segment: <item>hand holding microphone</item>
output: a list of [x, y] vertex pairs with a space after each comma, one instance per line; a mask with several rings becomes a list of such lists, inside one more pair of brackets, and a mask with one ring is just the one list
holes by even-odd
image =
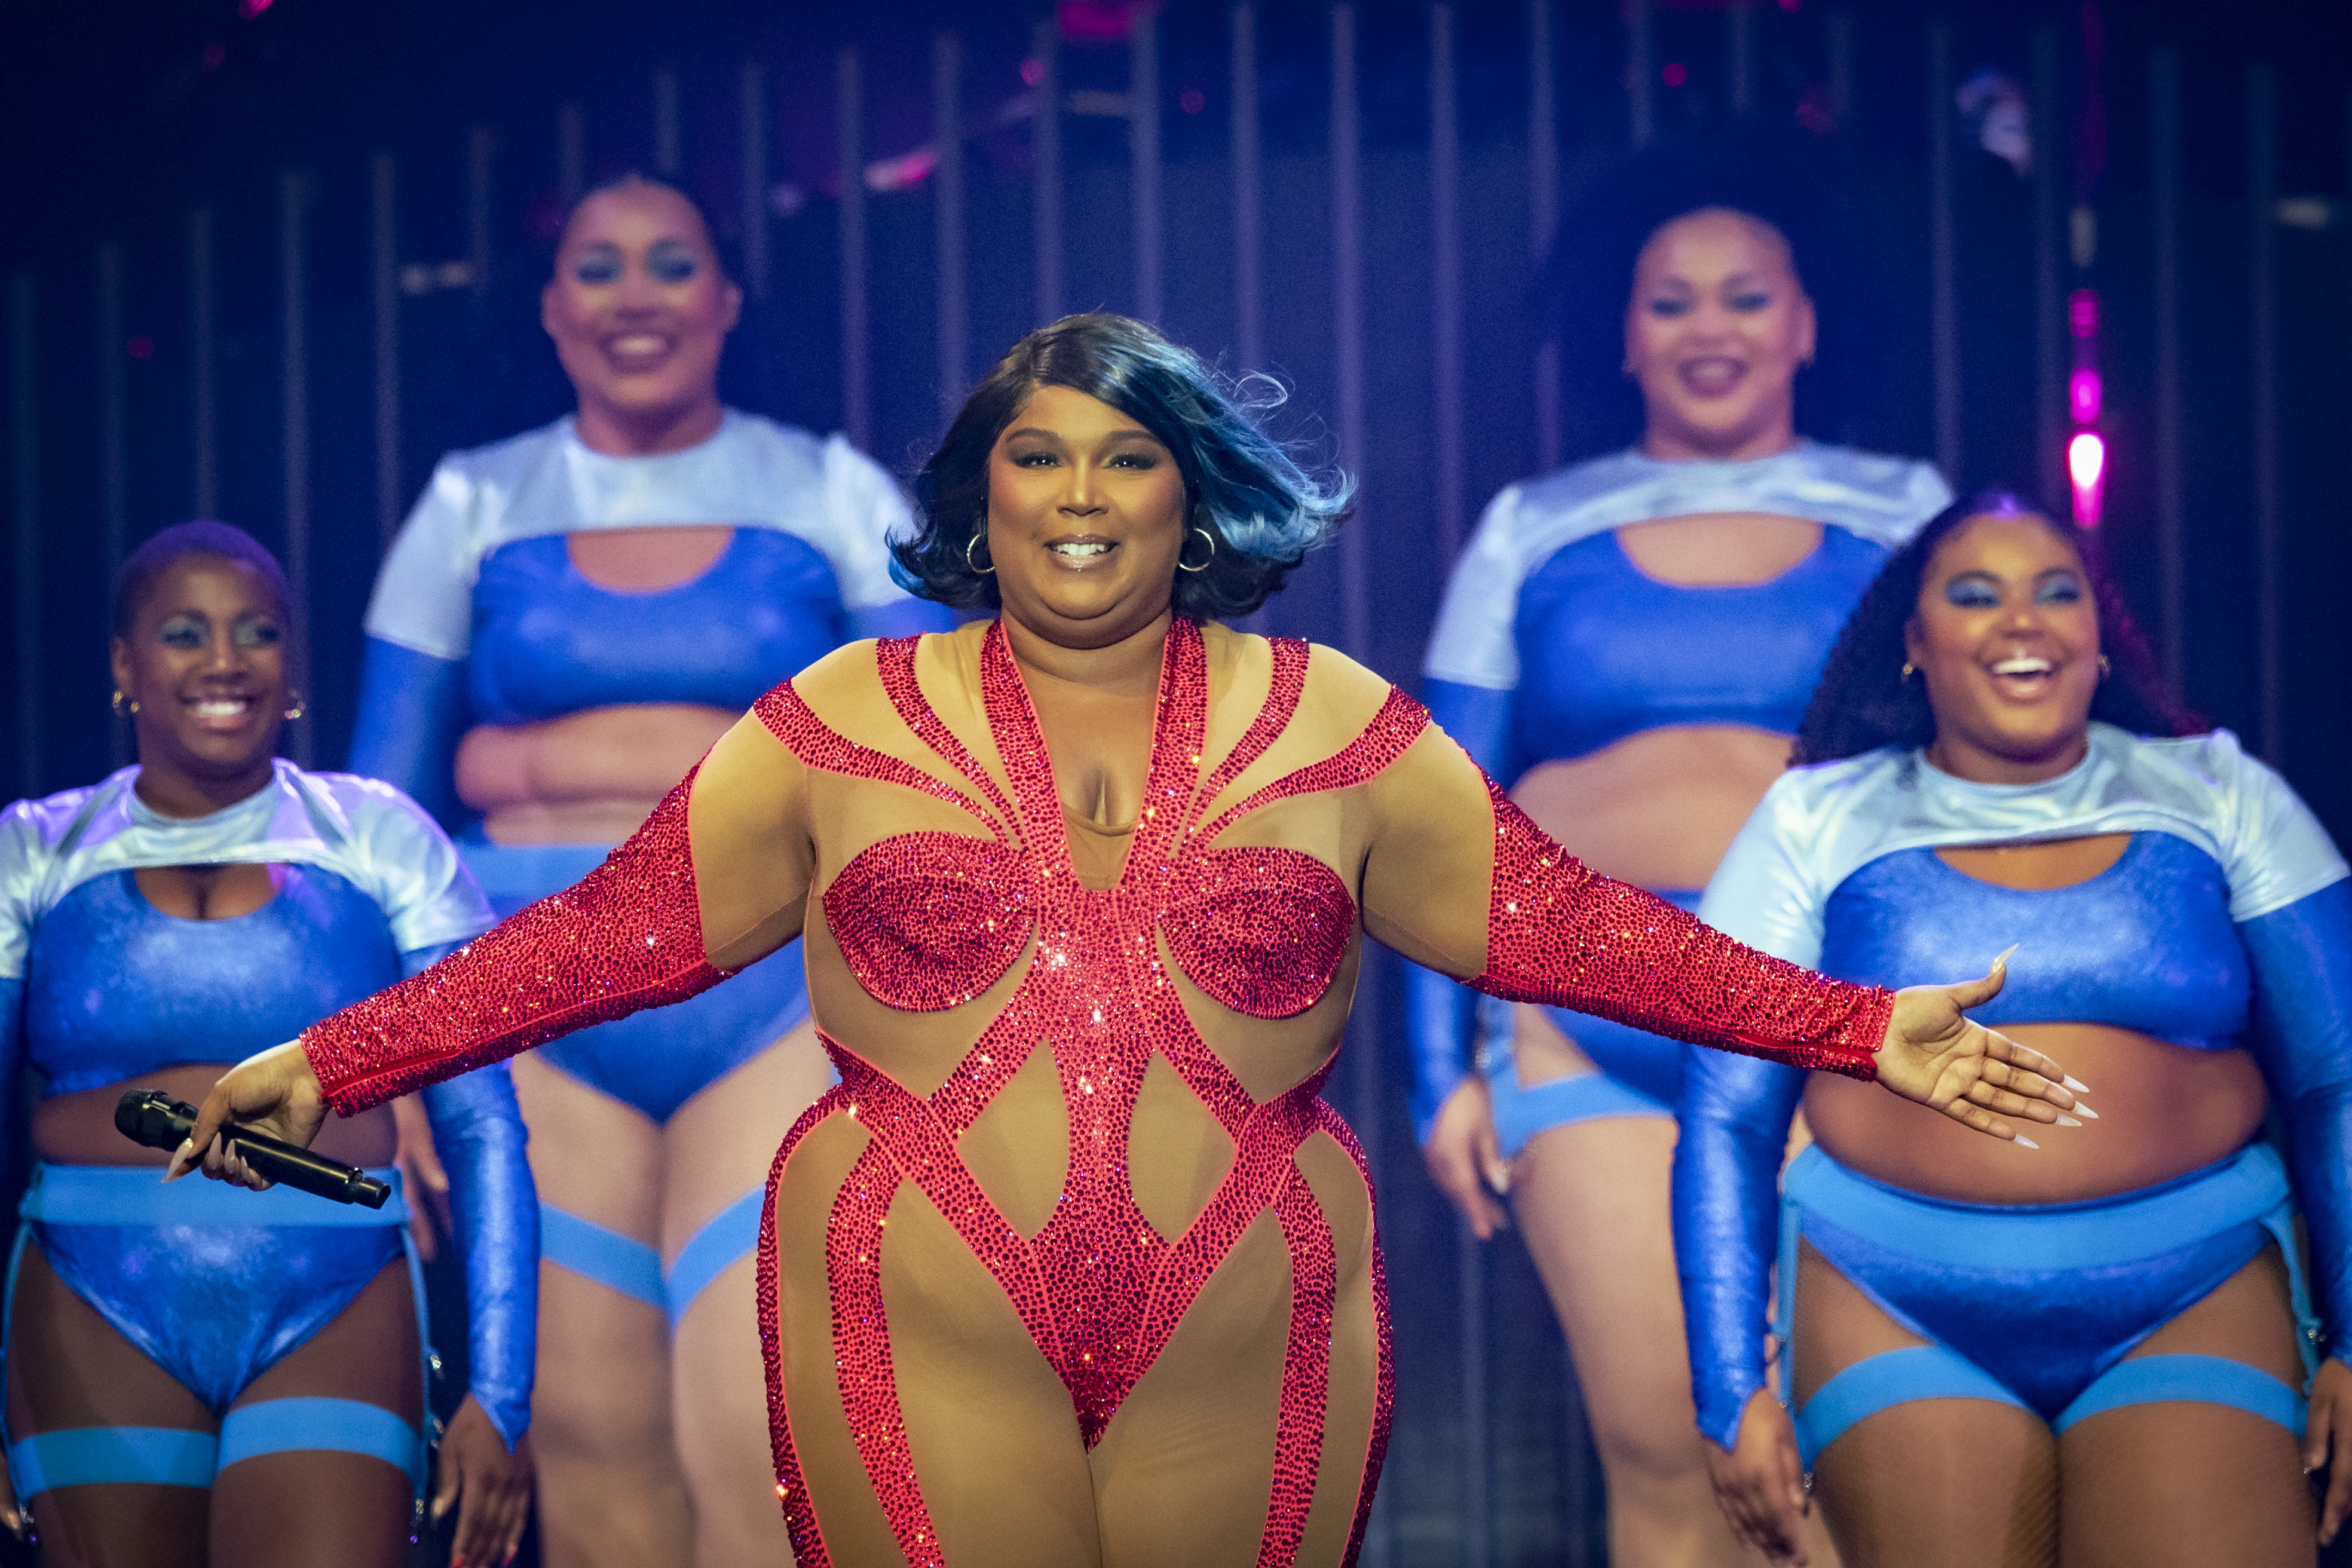
[[[290, 1042], [256, 1054], [236, 1066], [216, 1082], [197, 1110], [192, 1128], [175, 1148], [164, 1180], [177, 1180], [195, 1168], [210, 1178], [256, 1187], [266, 1185], [268, 1178], [238, 1152], [257, 1148], [258, 1138], [299, 1152], [307, 1151], [323, 1123], [328, 1110], [320, 1087], [298, 1043]], [[238, 1140], [233, 1150], [230, 1134]]]
[[[219, 1133], [234, 1143], [236, 1158], [255, 1175], [339, 1202], [380, 1209], [390, 1197], [391, 1185], [358, 1168], [340, 1163], [243, 1126], [227, 1123]], [[143, 1146], [176, 1151], [186, 1142], [199, 1115], [197, 1109], [156, 1089], [131, 1089], [121, 1098], [114, 1118], [119, 1131]]]

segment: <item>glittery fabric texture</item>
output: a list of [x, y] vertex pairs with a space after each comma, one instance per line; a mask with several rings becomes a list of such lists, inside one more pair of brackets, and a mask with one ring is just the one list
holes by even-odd
[[706, 958], [687, 825], [691, 771], [635, 832], [577, 885], [530, 905], [425, 971], [304, 1030], [299, 1041], [331, 1108], [344, 1116], [520, 1052], [583, 1026], [688, 998], [725, 977]]
[[1507, 1000], [1566, 1006], [1690, 1042], [1872, 1081], [1895, 999], [1888, 990], [1838, 982], [1749, 949], [1652, 894], [1594, 873], [1549, 839], [1490, 781], [1496, 835], [1486, 970], [1469, 984]]
[[[950, 798], [991, 829], [992, 841], [939, 833], [903, 834], [870, 847], [844, 868], [822, 898], [829, 928], [865, 989], [894, 1008], [928, 1012], [968, 1001], [1000, 978], [1035, 939], [1024, 980], [939, 1090], [919, 1097], [827, 1038], [842, 1079], [794, 1135], [837, 1113], [853, 1114], [873, 1137], [834, 1201], [824, 1247], [841, 1396], [865, 1470], [901, 1550], [917, 1565], [943, 1562], [900, 1411], [880, 1277], [885, 1217], [902, 1183], [914, 1183], [996, 1279], [1069, 1394], [1083, 1438], [1092, 1447], [1251, 1221], [1273, 1212], [1292, 1259], [1292, 1315], [1259, 1563], [1294, 1562], [1321, 1464], [1333, 1314], [1333, 1237], [1294, 1157], [1310, 1133], [1324, 1130], [1363, 1168], [1353, 1137], [1318, 1095], [1328, 1067], [1271, 1100], [1255, 1101], [1194, 1029], [1158, 955], [1157, 931], [1192, 983], [1227, 1007], [1255, 1017], [1288, 1017], [1314, 1005], [1336, 976], [1357, 924], [1353, 898], [1321, 862], [1290, 849], [1205, 847], [1241, 812], [1291, 795], [1363, 784], [1402, 752], [1426, 723], [1425, 711], [1399, 696], [1341, 752], [1272, 784], [1211, 824], [1205, 806], [1277, 739], [1297, 708], [1309, 659], [1304, 643], [1276, 641], [1270, 697], [1235, 750], [1204, 779], [1200, 765], [1208, 710], [1205, 655], [1199, 629], [1180, 619], [1168, 637], [1145, 798], [1122, 877], [1108, 890], [1079, 885], [1043, 740], [1000, 626], [982, 645], [982, 700], [1011, 787], [1011, 801], [929, 707], [913, 679], [913, 640], [879, 645], [883, 686], [908, 727], [973, 786], [975, 799], [833, 733], [786, 687], [754, 710], [806, 763]], [[958, 1154], [957, 1141], [1046, 1038], [1069, 1119], [1069, 1169], [1051, 1220], [1025, 1240], [992, 1202]], [[1126, 1171], [1129, 1128], [1147, 1067], [1162, 1055], [1234, 1141], [1236, 1157], [1203, 1208], [1181, 1236], [1161, 1237], [1139, 1210]], [[781, 1400], [773, 1203], [790, 1144], [772, 1178], [759, 1284], [780, 1492], [803, 1567], [828, 1562]], [[1391, 1398], [1384, 1303], [1378, 1304], [1380, 1373], [1362, 1512], [1385, 1441]]]

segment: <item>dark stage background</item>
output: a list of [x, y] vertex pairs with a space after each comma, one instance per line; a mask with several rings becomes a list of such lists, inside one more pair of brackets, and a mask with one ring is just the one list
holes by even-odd
[[[2057, 4], [1590, 4], [1575, 1], [1171, 3], [1140, 33], [1119, 4], [653, 5], [368, 0], [127, 0], [9, 9], [0, 29], [6, 334], [5, 782], [17, 794], [85, 784], [129, 756], [107, 710], [104, 589], [112, 563], [155, 528], [204, 512], [242, 524], [288, 556], [308, 603], [310, 712], [289, 744], [305, 763], [338, 766], [349, 742], [363, 605], [381, 547], [439, 453], [539, 425], [569, 405], [535, 305], [567, 195], [630, 167], [672, 172], [700, 197], [754, 298], [724, 373], [731, 402], [822, 431], [846, 427], [886, 463], [910, 472], [965, 384], [1020, 332], [1066, 309], [1132, 310], [1234, 371], [1274, 369], [1294, 387], [1281, 427], [1363, 479], [1364, 516], [1265, 616], [1265, 626], [1339, 644], [1410, 687], [1452, 552], [1496, 488], [1622, 437], [1585, 363], [1558, 367], [1557, 325], [1535, 286], [1549, 226], [1638, 139], [1731, 116], [1811, 141], [1841, 167], [1866, 219], [1847, 265], [1874, 277], [1872, 386], [1817, 435], [1942, 458], [1956, 484], [2062, 485], [2075, 289], [2096, 294], [2108, 475], [2101, 534], [2189, 700], [2276, 760], [2342, 840], [2352, 826], [2343, 695], [2352, 662], [2342, 479], [2352, 437], [2352, 268], [2346, 191], [2352, 40], [2335, 5]], [[1600, 1563], [1601, 1487], [1557, 1332], [1519, 1243], [1466, 1246], [1411, 1148], [1391, 965], [1370, 967], [1338, 1100], [1377, 1160], [1400, 1355], [1396, 1436], [1367, 1563]], [[2032, 175], [1985, 150], [1954, 92], [1991, 71], [2033, 110]]]

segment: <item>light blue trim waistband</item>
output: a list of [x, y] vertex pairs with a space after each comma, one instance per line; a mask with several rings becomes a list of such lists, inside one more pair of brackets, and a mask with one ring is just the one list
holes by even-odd
[[193, 1174], [166, 1185], [159, 1167], [89, 1166], [37, 1163], [18, 1211], [24, 1218], [48, 1225], [152, 1226], [395, 1226], [406, 1224], [408, 1213], [394, 1168], [372, 1168], [368, 1173], [394, 1185], [394, 1194], [381, 1209], [340, 1203], [281, 1184], [261, 1193]]
[[737, 1261], [756, 1250], [764, 1205], [765, 1183], [731, 1203], [698, 1229], [680, 1250], [665, 1280], [665, 1293], [673, 1335], [686, 1312], [719, 1275]]
[[2254, 1143], [2231, 1157], [2156, 1187], [2088, 1202], [2045, 1205], [2000, 1205], [1960, 1203], [1902, 1192], [1843, 1166], [1816, 1145], [1808, 1147], [1790, 1163], [1782, 1180], [1788, 1205], [1898, 1254], [1949, 1267], [2005, 1271], [2082, 1270], [2123, 1265], [2240, 1225], [2263, 1223], [2291, 1194], [2283, 1163], [2269, 1144]]

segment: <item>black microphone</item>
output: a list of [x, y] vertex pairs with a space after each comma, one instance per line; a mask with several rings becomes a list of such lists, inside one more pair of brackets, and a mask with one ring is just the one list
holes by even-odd
[[[265, 1179], [339, 1202], [380, 1209], [391, 1195], [390, 1184], [357, 1168], [323, 1158], [309, 1151], [231, 1122], [221, 1126], [220, 1134], [235, 1142], [245, 1165]], [[156, 1089], [130, 1089], [121, 1097], [114, 1117], [118, 1130], [137, 1143], [160, 1150], [175, 1151], [190, 1135], [198, 1114], [198, 1109]]]

